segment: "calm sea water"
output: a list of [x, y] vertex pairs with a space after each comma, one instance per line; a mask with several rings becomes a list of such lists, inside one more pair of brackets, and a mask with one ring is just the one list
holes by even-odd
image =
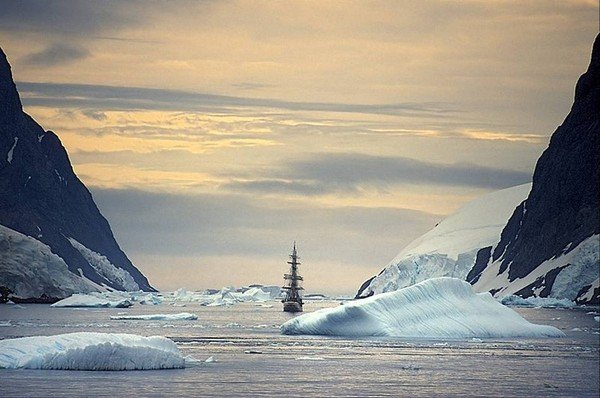
[[[78, 331], [119, 332], [168, 336], [176, 342], [184, 354], [203, 360], [213, 355], [217, 362], [179, 370], [114, 372], [0, 370], [0, 397], [42, 397], [105, 396], [116, 397], [139, 396], [207, 397], [214, 396], [315, 397], [377, 397], [480, 396], [599, 397], [600, 333], [593, 313], [598, 309], [515, 309], [531, 322], [552, 325], [564, 331], [568, 337], [557, 339], [469, 340], [434, 341], [381, 338], [356, 339], [304, 336], [281, 336], [278, 326], [293, 315], [281, 312], [280, 303], [274, 302], [272, 308], [247, 303], [229, 307], [202, 307], [192, 303], [185, 307], [137, 305], [129, 309], [74, 309], [52, 308], [46, 305], [0, 306], [0, 338], [58, 334]], [[195, 321], [110, 321], [110, 316], [123, 312], [138, 314], [192, 312], [200, 318]], [[304, 309], [310, 311], [339, 304], [335, 302], [309, 302]]]

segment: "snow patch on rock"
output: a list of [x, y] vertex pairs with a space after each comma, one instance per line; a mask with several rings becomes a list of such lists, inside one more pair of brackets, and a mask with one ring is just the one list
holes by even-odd
[[495, 262], [484, 271], [479, 281], [473, 285], [478, 291], [495, 290], [497, 296], [505, 296], [512, 295], [532, 284], [539, 278], [543, 278], [550, 272], [558, 268], [564, 267], [558, 274], [550, 291], [549, 297], [556, 298], [566, 298], [574, 301], [582, 288], [593, 283], [598, 279], [598, 265], [600, 261], [600, 235], [592, 235], [567, 253], [544, 262], [523, 278], [519, 278], [512, 281], [508, 280], [509, 266], [503, 273], [498, 276], [500, 261]]
[[14, 137], [14, 142], [7, 154], [7, 161], [8, 163], [12, 163], [14, 153], [14, 149], [16, 148], [18, 141], [18, 137]]

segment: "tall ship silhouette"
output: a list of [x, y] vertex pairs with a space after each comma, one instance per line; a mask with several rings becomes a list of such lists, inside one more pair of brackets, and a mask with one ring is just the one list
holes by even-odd
[[294, 242], [293, 250], [290, 256], [290, 261], [286, 262], [290, 265], [289, 273], [284, 274], [285, 285], [282, 287], [285, 292], [285, 298], [282, 300], [284, 312], [303, 312], [303, 300], [302, 302], [301, 292], [304, 288], [300, 285], [303, 280], [302, 276], [300, 276], [298, 266], [300, 265], [299, 258], [301, 258], [297, 255], [296, 242]]

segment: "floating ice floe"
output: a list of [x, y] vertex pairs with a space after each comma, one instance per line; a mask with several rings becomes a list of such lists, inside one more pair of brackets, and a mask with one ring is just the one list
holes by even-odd
[[162, 298], [158, 297], [157, 294], [153, 293], [144, 293], [137, 292], [133, 293], [129, 293], [132, 300], [139, 303], [139, 304], [146, 305], [158, 305], [162, 303]]
[[335, 308], [329, 308], [302, 315], [285, 322], [281, 327], [281, 334], [296, 334], [346, 336], [392, 336], [418, 338], [474, 338], [537, 337], [561, 337], [565, 334], [554, 327], [532, 324], [511, 309], [499, 303], [488, 293], [476, 294], [469, 283], [455, 278], [434, 278], [393, 292], [385, 293], [349, 303]]
[[194, 302], [204, 306], [214, 307], [219, 306], [228, 306], [243, 302], [251, 302], [260, 303], [278, 299], [281, 295], [281, 288], [277, 286], [253, 286], [240, 288], [230, 287], [225, 287], [220, 290], [210, 290], [199, 292], [191, 292], [181, 288], [171, 293], [165, 293], [162, 299], [174, 305], [181, 305], [178, 303]]
[[57, 302], [51, 305], [53, 307], [88, 307], [111, 308], [126, 308], [133, 305], [132, 301], [127, 297], [111, 296], [107, 297], [100, 294], [73, 294], [73, 295]]
[[500, 301], [502, 304], [510, 306], [529, 307], [561, 308], [571, 308], [576, 306], [576, 303], [568, 299], [560, 299], [548, 297], [543, 298], [541, 297], [533, 297], [523, 298], [519, 296], [514, 295], [510, 295], [501, 298]]
[[120, 314], [110, 317], [111, 319], [116, 320], [170, 320], [168, 321], [177, 320], [194, 320], [198, 319], [197, 315], [189, 313], [179, 313], [175, 314], [150, 314], [138, 315]]
[[80, 332], [50, 336], [39, 336], [0, 340], [0, 368], [16, 369], [20, 368], [29, 369], [90, 370], [140, 370], [185, 368], [186, 360], [173, 341], [167, 338], [158, 336], [146, 337], [130, 334], [116, 334]]

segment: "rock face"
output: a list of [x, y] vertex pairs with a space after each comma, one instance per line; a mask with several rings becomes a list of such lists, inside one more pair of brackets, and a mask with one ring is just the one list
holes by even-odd
[[[10, 66], [4, 53], [0, 49], [0, 224], [14, 231], [35, 238], [47, 246], [66, 263], [70, 272], [80, 277], [84, 277], [99, 285], [105, 285], [118, 290], [154, 290], [146, 278], [130, 261], [117, 244], [107, 221], [100, 213], [89, 192], [73, 171], [66, 151], [55, 133], [46, 131], [22, 110], [21, 101], [12, 77]], [[7, 255], [5, 245], [0, 245], [2, 256]], [[14, 281], [7, 287], [12, 290], [19, 285]], [[0, 287], [6, 284], [0, 275]]]
[[[428, 274], [459, 277], [468, 280], [477, 291], [489, 291], [498, 296], [510, 295], [564, 298], [580, 303], [599, 304], [600, 240], [600, 34], [594, 42], [590, 67], [577, 83], [574, 104], [564, 122], [553, 134], [549, 146], [538, 160], [533, 177], [533, 185], [526, 199], [518, 202], [500, 235], [493, 243], [470, 245], [468, 235], [461, 234], [454, 237], [453, 244], [463, 248], [475, 248], [475, 254], [468, 259], [468, 273], [464, 263], [459, 273], [454, 268], [447, 272], [443, 269], [458, 263], [457, 252], [452, 259], [443, 243], [430, 240], [438, 234], [435, 229], [417, 240], [417, 250], [409, 253], [412, 244], [403, 251], [404, 257], [393, 262], [368, 284], [363, 284], [357, 295], [363, 296], [396, 289], [418, 281], [418, 271], [425, 269], [418, 261], [434, 257], [439, 264], [428, 265]], [[485, 209], [480, 214], [496, 212], [497, 203], [484, 201]], [[451, 221], [455, 214], [441, 224]], [[424, 237], [427, 245], [421, 248]]]
[[[505, 274], [509, 282], [527, 277], [544, 262], [552, 262], [555, 266], [516, 293], [525, 297], [534, 295], [534, 290], [544, 289], [549, 293], [556, 277], [563, 271], [557, 270], [574, 264], [568, 261], [558, 261], [587, 242], [591, 253], [599, 251], [596, 237], [600, 232], [600, 34], [594, 43], [590, 65], [586, 73], [581, 76], [576, 86], [574, 103], [570, 112], [563, 123], [552, 136], [549, 146], [538, 160], [533, 177], [533, 188], [526, 200], [517, 207], [502, 233], [501, 241], [494, 248], [491, 258], [492, 263], [499, 264], [498, 275]], [[577, 297], [586, 293], [598, 302], [598, 280], [582, 287]], [[597, 255], [589, 258], [590, 266], [595, 266], [597, 276], [599, 264]], [[490, 255], [480, 258], [480, 264], [488, 264]]]

